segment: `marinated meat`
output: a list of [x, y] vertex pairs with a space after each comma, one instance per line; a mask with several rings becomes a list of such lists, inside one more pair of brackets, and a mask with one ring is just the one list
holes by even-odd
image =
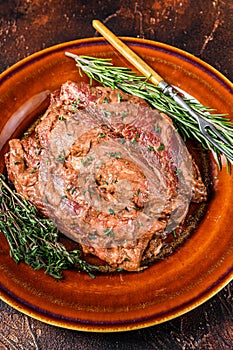
[[14, 139], [9, 142], [10, 150], [6, 156], [6, 162], [9, 178], [14, 183], [16, 190], [32, 202], [47, 216], [53, 219], [62, 233], [81, 244], [84, 252], [93, 254], [114, 267], [132, 271], [140, 269], [141, 259], [152, 239], [155, 253], [160, 253], [162, 239], [184, 221], [191, 201], [200, 202], [206, 200], [206, 190], [197, 167], [169, 118], [148, 106], [145, 101], [117, 90], [100, 87], [90, 87], [83, 83], [68, 82], [62, 85], [60, 92], [52, 93], [50, 106], [37, 125], [33, 134], [22, 140]]

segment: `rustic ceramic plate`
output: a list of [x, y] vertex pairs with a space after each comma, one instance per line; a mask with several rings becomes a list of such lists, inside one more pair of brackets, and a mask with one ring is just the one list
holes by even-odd
[[[57, 282], [41, 271], [34, 271], [23, 263], [16, 265], [9, 255], [9, 248], [3, 235], [0, 236], [0, 295], [2, 299], [18, 310], [47, 323], [76, 330], [97, 331], [122, 331], [135, 329], [160, 323], [178, 316], [190, 310], [204, 302], [215, 294], [231, 280], [233, 273], [233, 231], [232, 224], [233, 208], [232, 204], [233, 192], [233, 178], [224, 169], [219, 173], [211, 160], [214, 173], [214, 191], [205, 216], [194, 233], [190, 237], [177, 251], [165, 259], [154, 264], [142, 273], [104, 275], [91, 279], [88, 275], [70, 271], [65, 272], [63, 281]], [[118, 65], [128, 65], [102, 38], [78, 40], [55, 46], [32, 55], [10, 68], [0, 76], [0, 87], [1, 133], [0, 137], [1, 157], [1, 172], [3, 168], [3, 157], [8, 139], [19, 134], [44, 107], [49, 92], [55, 90], [68, 79], [76, 80], [85, 79], [80, 77], [73, 61], [64, 55], [66, 50], [79, 54], [113, 58], [113, 62]], [[138, 53], [168, 81], [186, 91], [206, 105], [233, 116], [233, 88], [231, 83], [213, 68], [191, 55], [167, 45], [140, 39], [124, 38], [124, 41]]]

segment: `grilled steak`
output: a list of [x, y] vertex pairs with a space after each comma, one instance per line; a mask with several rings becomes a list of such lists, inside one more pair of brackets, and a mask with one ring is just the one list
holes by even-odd
[[100, 87], [91, 87], [82, 83], [66, 82], [59, 92], [52, 93], [50, 106], [37, 125], [33, 134], [23, 140], [15, 139], [9, 142], [10, 150], [6, 156], [6, 162], [9, 178], [14, 183], [16, 190], [32, 202], [47, 216], [53, 219], [63, 234], [80, 243], [85, 253], [92, 253], [114, 267], [132, 271], [140, 269], [140, 263], [143, 255], [152, 239], [155, 252], [159, 252], [162, 245], [161, 240], [184, 221], [191, 201], [200, 202], [206, 199], [206, 190], [197, 167], [169, 118], [165, 115], [149, 107], [144, 100], [129, 95], [121, 91]]

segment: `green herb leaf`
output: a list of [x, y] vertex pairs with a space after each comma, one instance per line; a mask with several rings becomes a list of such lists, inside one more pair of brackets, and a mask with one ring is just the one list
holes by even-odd
[[107, 228], [105, 229], [104, 230], [104, 235], [112, 237], [114, 237], [114, 234], [111, 228]]
[[109, 214], [111, 215], [115, 215], [115, 213], [113, 209], [111, 208], [109, 208]]
[[117, 158], [115, 159], [120, 159], [121, 157], [121, 152], [119, 151], [115, 152], [109, 152], [109, 156], [112, 157]]
[[159, 147], [158, 146], [157, 150], [160, 151], [165, 149], [165, 146], [162, 142]]

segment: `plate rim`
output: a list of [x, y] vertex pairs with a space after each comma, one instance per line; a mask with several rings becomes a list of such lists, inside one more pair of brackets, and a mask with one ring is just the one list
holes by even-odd
[[[147, 39], [137, 38], [126, 36], [120, 36], [119, 38], [123, 40], [125, 43], [129, 43], [130, 45], [139, 47], [148, 45], [149, 47], [153, 46], [158, 49], [166, 51], [166, 52], [171, 51], [176, 55], [182, 57], [186, 57], [186, 59], [195, 62], [199, 68], [203, 69], [204, 68], [207, 70], [212, 72], [218, 78], [220, 83], [224, 83], [225, 87], [231, 90], [233, 89], [233, 83], [217, 69], [195, 55], [177, 47], [164, 43]], [[21, 66], [26, 64], [30, 61], [37, 58], [54, 51], [56, 48], [56, 51], [62, 51], [63, 48], [69, 46], [69, 47], [73, 46], [77, 47], [79, 43], [80, 47], [89, 45], [92, 43], [106, 45], [112, 48], [112, 47], [104, 38], [100, 37], [86, 37], [88, 38], [83, 38], [60, 43], [56, 44], [35, 52], [23, 58], [12, 65], [2, 72], [0, 74], [0, 80], [4, 79], [11, 74]]]

